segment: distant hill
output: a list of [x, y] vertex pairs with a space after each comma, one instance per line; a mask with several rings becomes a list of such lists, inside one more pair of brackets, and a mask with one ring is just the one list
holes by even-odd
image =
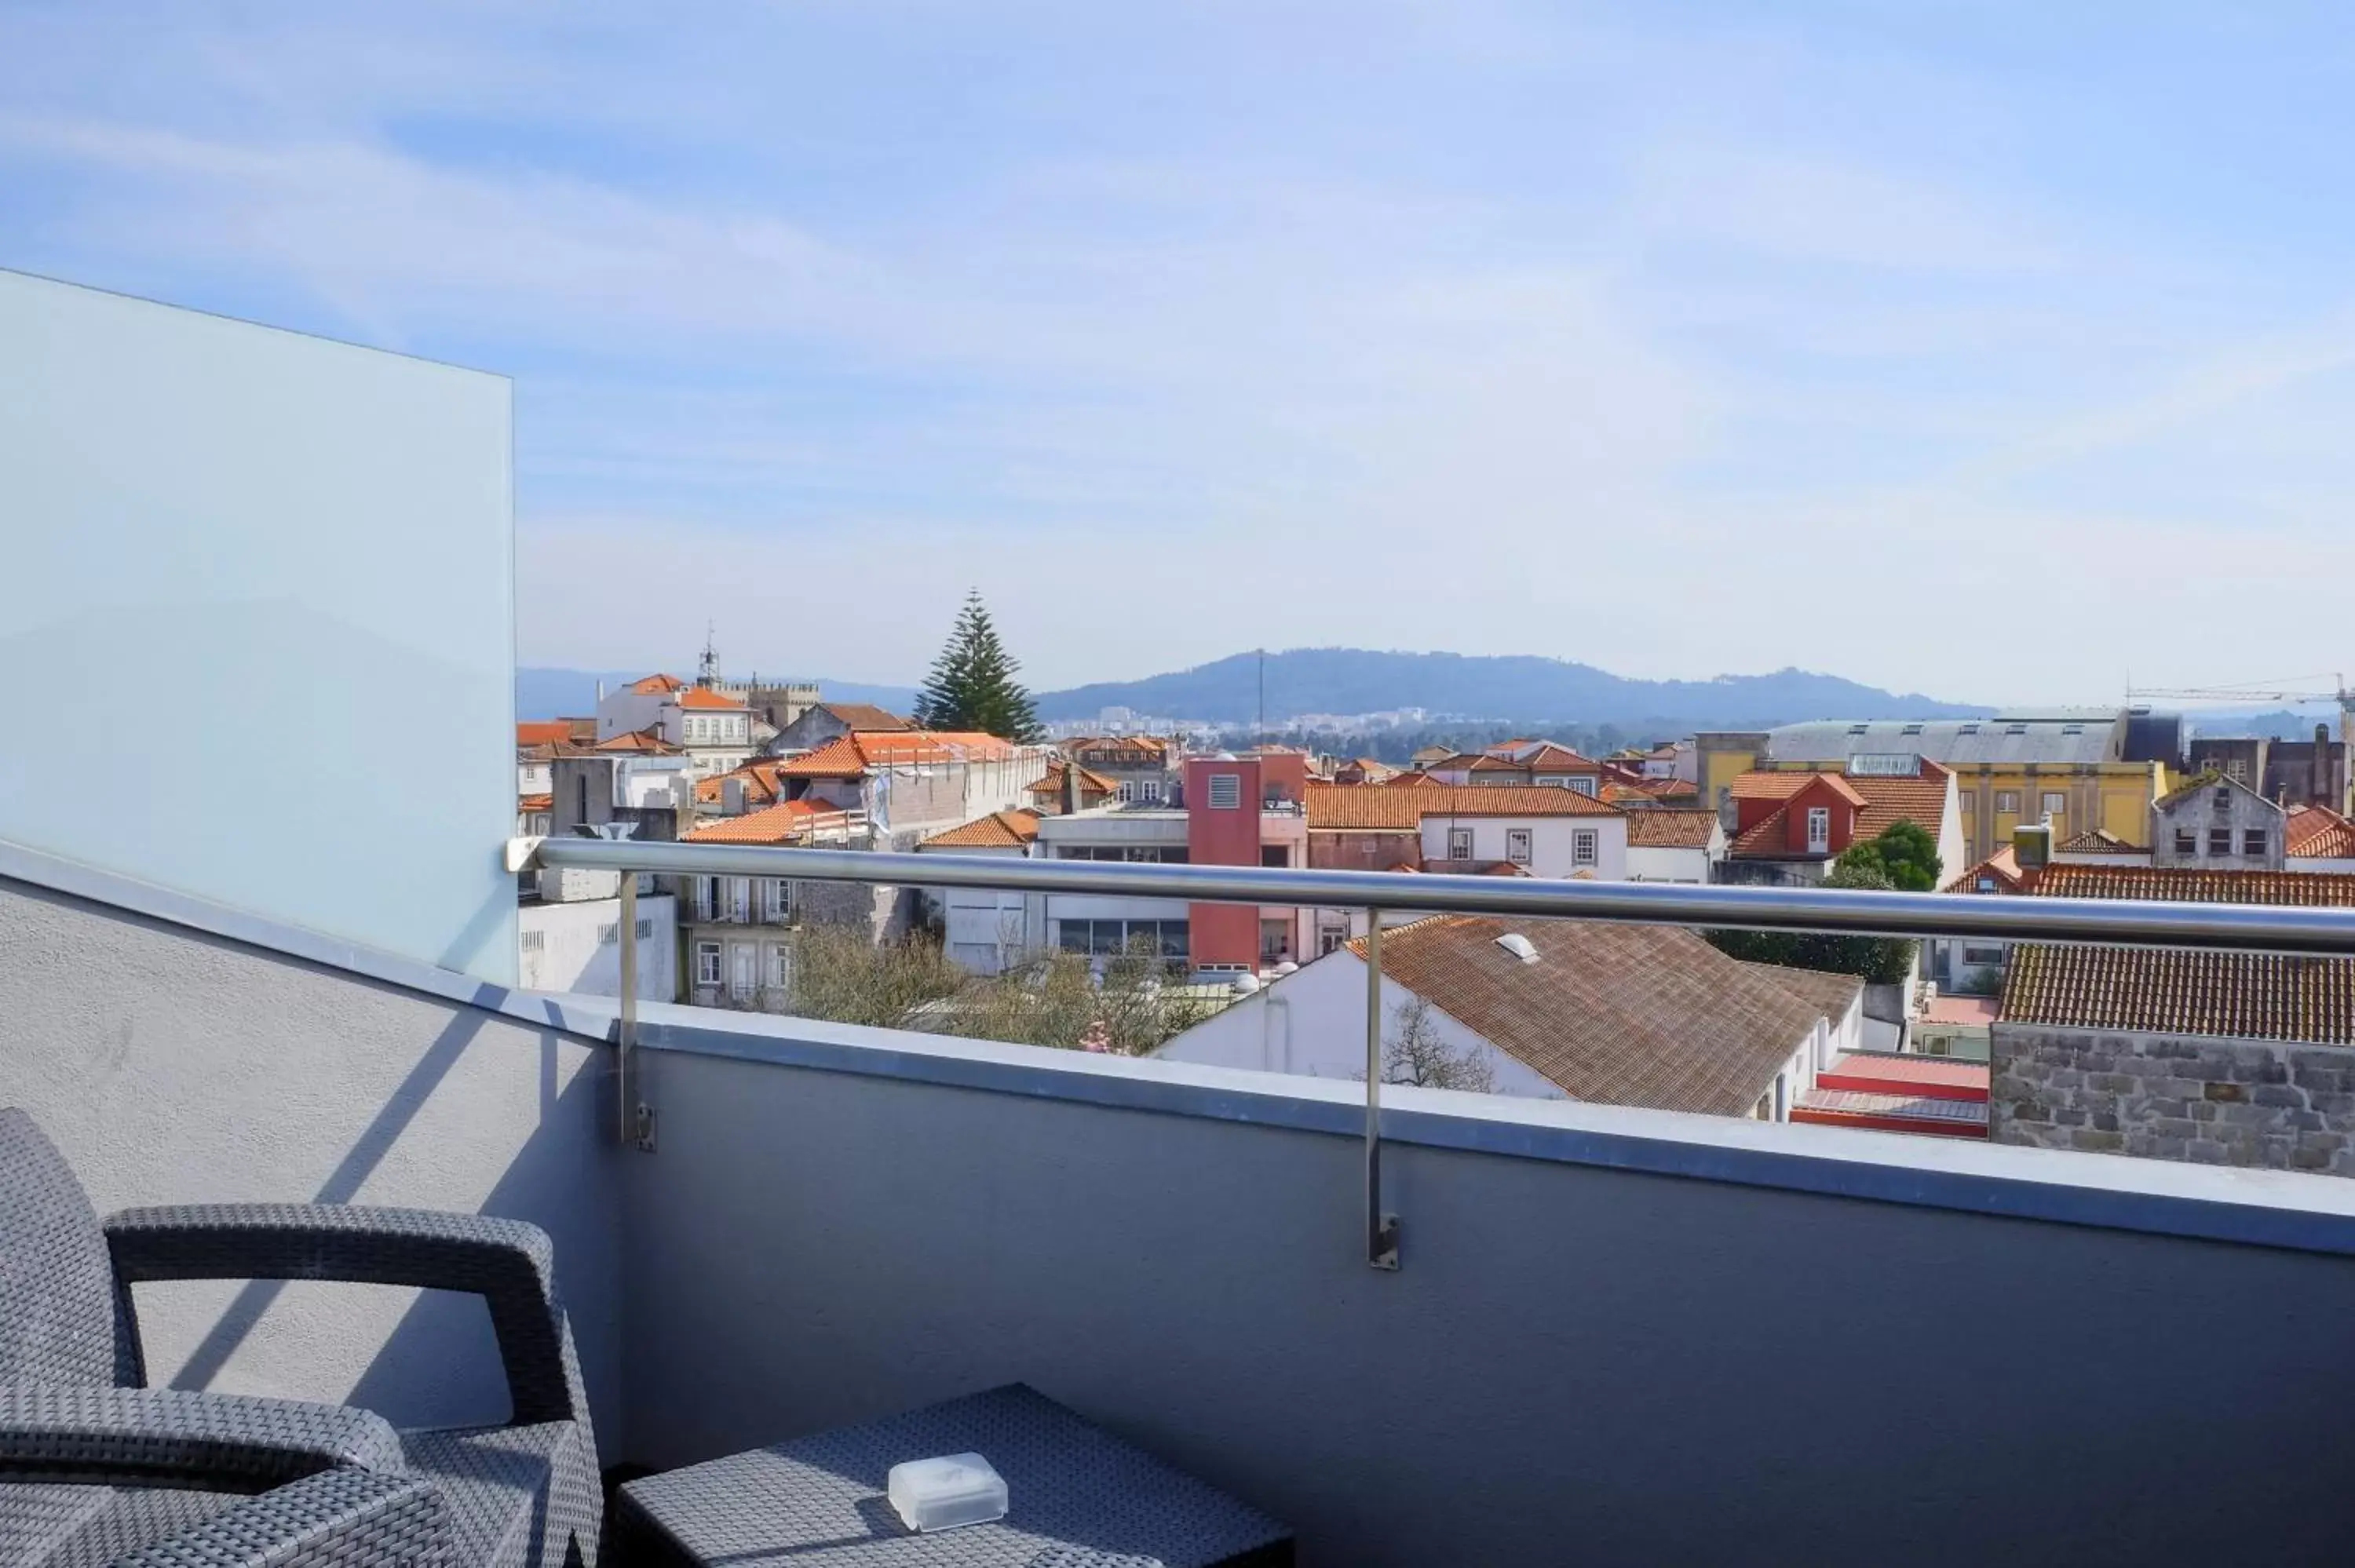
[[[595, 712], [598, 683], [602, 680], [608, 691], [645, 675], [649, 671], [594, 672], [540, 667], [517, 669], [516, 675], [517, 715], [521, 720], [591, 715]], [[903, 715], [914, 705], [915, 690], [910, 687], [821, 679], [817, 681], [824, 699], [873, 704]]]
[[[1762, 726], [1809, 719], [1986, 716], [1992, 709], [1881, 690], [1834, 676], [1791, 669], [1698, 682], [1635, 680], [1578, 663], [1531, 656], [1476, 656], [1327, 648], [1269, 652], [1265, 659], [1265, 715], [1272, 724], [1306, 714], [1354, 715], [1414, 706], [1437, 716], [1694, 728]], [[1039, 694], [1038, 708], [1042, 720], [1088, 719], [1107, 706], [1124, 706], [1144, 715], [1193, 721], [1250, 721], [1259, 707], [1260, 659], [1245, 652], [1179, 672], [1127, 682], [1095, 683]]]

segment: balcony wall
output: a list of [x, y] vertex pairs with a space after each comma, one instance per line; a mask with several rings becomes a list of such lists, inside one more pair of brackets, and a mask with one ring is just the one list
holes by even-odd
[[[527, 1215], [555, 1230], [609, 1459], [665, 1465], [1019, 1378], [1291, 1520], [1313, 1563], [2040, 1563], [2338, 1561], [2348, 1531], [2355, 1188], [2319, 1179], [1400, 1090], [1390, 1120], [1393, 1202], [1404, 1218], [1404, 1268], [1385, 1276], [1363, 1264], [1355, 1087], [665, 1008], [648, 1010], [655, 1153], [608, 1146], [588, 1006], [447, 983], [20, 855], [1, 863], [0, 1097], [34, 1106], [107, 1203], [246, 1194], [432, 1202]], [[479, 1365], [470, 1320], [398, 1299], [355, 1319], [325, 1287], [284, 1293], [249, 1331], [229, 1297], [189, 1298], [158, 1323], [177, 1349], [158, 1360], [235, 1386], [358, 1396], [397, 1414], [457, 1407]]]

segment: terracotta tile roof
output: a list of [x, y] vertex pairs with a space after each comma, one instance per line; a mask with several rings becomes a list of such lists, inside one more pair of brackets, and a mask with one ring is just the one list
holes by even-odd
[[601, 753], [626, 752], [656, 755], [684, 755], [684, 749], [661, 738], [657, 728], [650, 726], [645, 729], [623, 733], [598, 744], [594, 749]]
[[2285, 848], [2286, 855], [2303, 858], [2355, 859], [2355, 823], [2329, 809], [2307, 804], [2293, 810], [2287, 817]]
[[1788, 854], [1788, 810], [1787, 807], [1776, 810], [1733, 836], [1727, 851], [1732, 856], [1780, 855]]
[[784, 762], [779, 771], [786, 778], [858, 778], [875, 768], [964, 761], [998, 760], [1014, 755], [1018, 748], [995, 736], [976, 732], [906, 731], [858, 732], [834, 738], [806, 754]]
[[1919, 778], [1862, 776], [1844, 778], [1851, 789], [1863, 797], [1864, 805], [1858, 817], [1857, 836], [1863, 839], [1877, 838], [1900, 821], [1910, 821], [1923, 828], [1934, 840], [1940, 832], [1953, 775], [1951, 771], [1933, 760], [1923, 758]]
[[[2012, 949], [2001, 1001], [2003, 1022], [2344, 1044], [2355, 1044], [2355, 960], [2250, 954], [2020, 944]], [[2328, 874], [2248, 872], [2109, 865], [2056, 865], [2043, 873], [2038, 895], [2355, 908], [2355, 876]]]
[[[1682, 928], [1561, 920], [1517, 920], [1441, 916], [1384, 931], [1383, 973], [1582, 1101], [1726, 1115], [1746, 1115], [1825, 1012], [1824, 999], [1838, 996], [1842, 1012], [1857, 997], [1861, 980], [1736, 962]], [[1519, 933], [1538, 950], [1538, 962], [1525, 963], [1497, 945], [1497, 937]], [[1349, 946], [1363, 959], [1363, 938]]]
[[665, 673], [655, 673], [645, 677], [631, 684], [628, 689], [632, 694], [650, 695], [680, 691], [686, 687], [687, 683], [677, 677]]
[[572, 739], [572, 721], [559, 718], [547, 721], [518, 721], [516, 726], [518, 747], [564, 743]]
[[943, 832], [922, 841], [918, 849], [1020, 848], [1035, 841], [1038, 832], [1039, 812], [1025, 809], [997, 811]]
[[[1026, 788], [1034, 796], [1058, 797], [1064, 788], [1066, 770], [1070, 764], [1059, 758], [1048, 761], [1045, 776]], [[1102, 796], [1116, 793], [1117, 783], [1081, 765], [1079, 768], [1079, 784], [1083, 798], [1091, 794]]]
[[1455, 786], [1427, 784], [1408, 788], [1390, 786], [1369, 788], [1310, 782], [1304, 794], [1308, 826], [1314, 830], [1418, 830], [1424, 817], [1596, 816], [1624, 819], [1627, 814], [1604, 801], [1559, 786]]
[[783, 789], [778, 774], [783, 765], [779, 760], [763, 758], [752, 761], [729, 772], [698, 781], [695, 790], [697, 801], [705, 804], [716, 804], [725, 800], [725, 784], [731, 779], [742, 781], [748, 808], [773, 804], [781, 797]]
[[742, 699], [705, 687], [692, 686], [680, 691], [676, 697], [677, 705], [687, 709], [743, 711], [746, 705]]
[[525, 813], [532, 813], [552, 810], [553, 794], [536, 794], [518, 797], [518, 811]]
[[[1948, 883], [1942, 892], [1972, 894], [1985, 892], [2017, 893], [2024, 886], [2026, 879], [2022, 868], [2019, 865], [2013, 846], [2007, 845]], [[1993, 888], [1981, 888], [1981, 878], [1992, 878], [1998, 885]]]
[[748, 844], [781, 844], [806, 836], [815, 830], [848, 826], [850, 813], [823, 802], [800, 800], [780, 803], [742, 816], [700, 825], [684, 835], [684, 842]]
[[2149, 853], [2146, 848], [2135, 845], [2105, 829], [2095, 828], [2083, 832], [2056, 845], [2056, 853], [2081, 854], [2142, 854]]
[[1836, 796], [1860, 809], [1868, 803], [1854, 783], [1837, 771], [1774, 770], [1771, 771], [1752, 770], [1735, 777], [1730, 787], [1732, 798], [1737, 800], [1789, 800], [1819, 779], [1828, 780]]
[[1716, 813], [1707, 811], [1653, 809], [1628, 812], [1628, 847], [1706, 849], [1718, 826]]
[[1433, 782], [1426, 770], [1410, 768], [1397, 773], [1381, 782], [1384, 787], [1399, 787], [1405, 788], [1432, 786]]
[[912, 719], [895, 714], [876, 705], [858, 703], [827, 702], [818, 705], [851, 731], [911, 731], [919, 727]]

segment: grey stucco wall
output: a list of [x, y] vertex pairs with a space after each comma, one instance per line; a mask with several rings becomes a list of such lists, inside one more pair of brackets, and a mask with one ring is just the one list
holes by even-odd
[[[2345, 1499], [2355, 1263], [2330, 1258], [1614, 1170], [1608, 1148], [1587, 1147], [1589, 1163], [1391, 1143], [1391, 1195], [1405, 1218], [1403, 1269], [1381, 1275], [1363, 1263], [1359, 1143], [1274, 1123], [1292, 1081], [1270, 1077], [1266, 1106], [1225, 1091], [1222, 1116], [1189, 1116], [661, 1049], [653, 1054], [662, 1151], [628, 1166], [631, 1458], [667, 1466], [1009, 1380], [1023, 1380], [1294, 1523], [1307, 1563], [1984, 1563], [2332, 1562], [2355, 1512]], [[1916, 1139], [1710, 1123], [1764, 1149], [1914, 1150]], [[1977, 1169], [2137, 1173], [2126, 1163], [1978, 1148], [1934, 1154]], [[1575, 1122], [1593, 1107], [1517, 1107], [1517, 1117]], [[1401, 1102], [1464, 1106], [1458, 1097], [1401, 1091]]]
[[2355, 1050], [2341, 1047], [2058, 1028], [1999, 1022], [1992, 1027], [1991, 1138], [2008, 1143], [2227, 1165], [2355, 1176]]
[[[243, 1200], [354, 1202], [483, 1212], [529, 1219], [550, 1231], [598, 1424], [620, 1431], [617, 1155], [606, 1146], [604, 1051], [549, 1027], [191, 931], [16, 881], [0, 879], [0, 1103], [28, 1107], [67, 1154], [101, 1212], [135, 1204]], [[476, 1299], [377, 1287], [299, 1283], [278, 1287], [177, 1285], [138, 1289], [151, 1377], [160, 1383], [361, 1403], [407, 1425], [498, 1418], [506, 1404], [485, 1315]]]

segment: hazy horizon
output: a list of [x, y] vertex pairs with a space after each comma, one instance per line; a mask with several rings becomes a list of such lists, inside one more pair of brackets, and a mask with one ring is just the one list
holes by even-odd
[[1561, 658], [1646, 680], [1802, 669], [1962, 703], [2108, 703], [2137, 683], [2198, 687], [2342, 666], [2355, 343], [2343, 170], [2355, 19], [2338, 9], [1824, 4], [1542, 6], [1497, 0], [965, 9], [930, 3], [708, 7], [682, 20], [623, 6], [417, 4], [211, 15], [159, 3], [84, 0], [0, 13], [0, 264], [502, 372], [516, 379], [520, 663], [590, 670], [679, 665], [715, 621], [725, 663], [904, 684], [921, 677], [968, 586], [981, 588], [1036, 688], [1176, 671], [1255, 646], [1414, 646]]

